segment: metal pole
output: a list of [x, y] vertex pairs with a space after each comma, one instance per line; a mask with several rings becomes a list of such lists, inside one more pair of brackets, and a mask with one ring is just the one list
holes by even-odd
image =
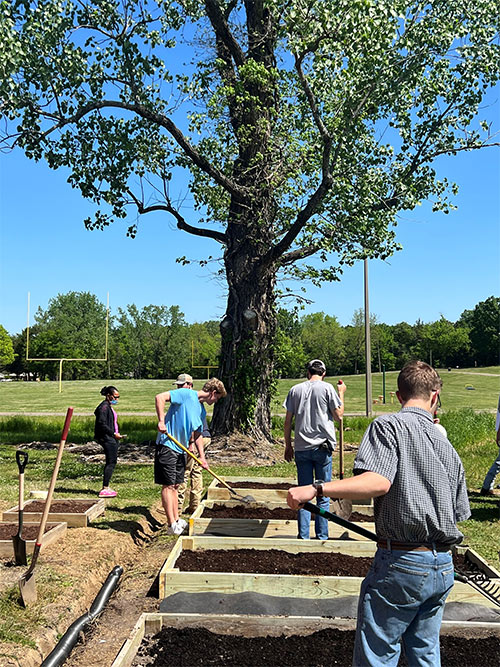
[[366, 392], [366, 417], [372, 417], [372, 386], [371, 363], [371, 349], [370, 326], [369, 301], [368, 284], [368, 260], [365, 256], [364, 263], [364, 306], [365, 328], [365, 342], [366, 384], [365, 388]]
[[385, 364], [382, 366], [383, 370], [383, 404], [386, 404], [386, 383], [385, 368]]

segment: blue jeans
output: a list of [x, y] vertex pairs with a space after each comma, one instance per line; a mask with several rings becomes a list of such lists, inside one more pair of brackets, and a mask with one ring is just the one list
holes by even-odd
[[[295, 451], [295, 461], [297, 469], [298, 484], [299, 486], [311, 484], [316, 480], [321, 480], [326, 482], [331, 481], [332, 469], [332, 457], [326, 448], [318, 447], [318, 448], [301, 451]], [[301, 509], [298, 512], [298, 539], [309, 539], [310, 535], [311, 512]], [[328, 520], [315, 514], [315, 533], [317, 538], [321, 540], [328, 540]], [[330, 500], [327, 496], [316, 500], [318, 506], [328, 511], [329, 510]]]
[[378, 548], [371, 569], [361, 585], [353, 662], [354, 667], [397, 666], [403, 642], [408, 663], [412, 666], [440, 667], [439, 634], [445, 601], [453, 585], [454, 579], [454, 570], [451, 552], [419, 551], [394, 551]]
[[498, 454], [496, 459], [491, 466], [487, 473], [482, 485], [482, 488], [489, 490], [493, 489], [496, 476], [500, 473], [500, 448], [499, 446]]

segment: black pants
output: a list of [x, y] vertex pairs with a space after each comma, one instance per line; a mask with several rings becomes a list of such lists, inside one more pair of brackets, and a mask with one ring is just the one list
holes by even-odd
[[117, 462], [118, 446], [118, 441], [114, 438], [110, 437], [106, 437], [99, 440], [99, 444], [103, 447], [105, 455], [105, 464], [103, 478], [103, 487], [108, 487]]

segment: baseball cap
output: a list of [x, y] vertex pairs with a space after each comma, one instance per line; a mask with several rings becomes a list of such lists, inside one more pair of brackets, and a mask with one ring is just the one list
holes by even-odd
[[310, 361], [309, 361], [307, 365], [307, 371], [311, 371], [313, 370], [317, 371], [326, 372], [326, 367], [324, 363], [324, 362], [319, 359], [314, 359]]
[[183, 373], [179, 375], [177, 379], [173, 384], [177, 385], [181, 385], [187, 383], [193, 383], [193, 379], [192, 376], [186, 373]]

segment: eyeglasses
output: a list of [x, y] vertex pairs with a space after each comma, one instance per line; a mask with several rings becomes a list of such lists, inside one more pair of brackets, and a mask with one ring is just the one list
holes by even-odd
[[438, 394], [437, 397], [437, 407], [440, 408], [441, 408], [441, 403], [440, 394]]
[[118, 399], [121, 397], [118, 395], [113, 395], [112, 399], [113, 398], [114, 399]]

